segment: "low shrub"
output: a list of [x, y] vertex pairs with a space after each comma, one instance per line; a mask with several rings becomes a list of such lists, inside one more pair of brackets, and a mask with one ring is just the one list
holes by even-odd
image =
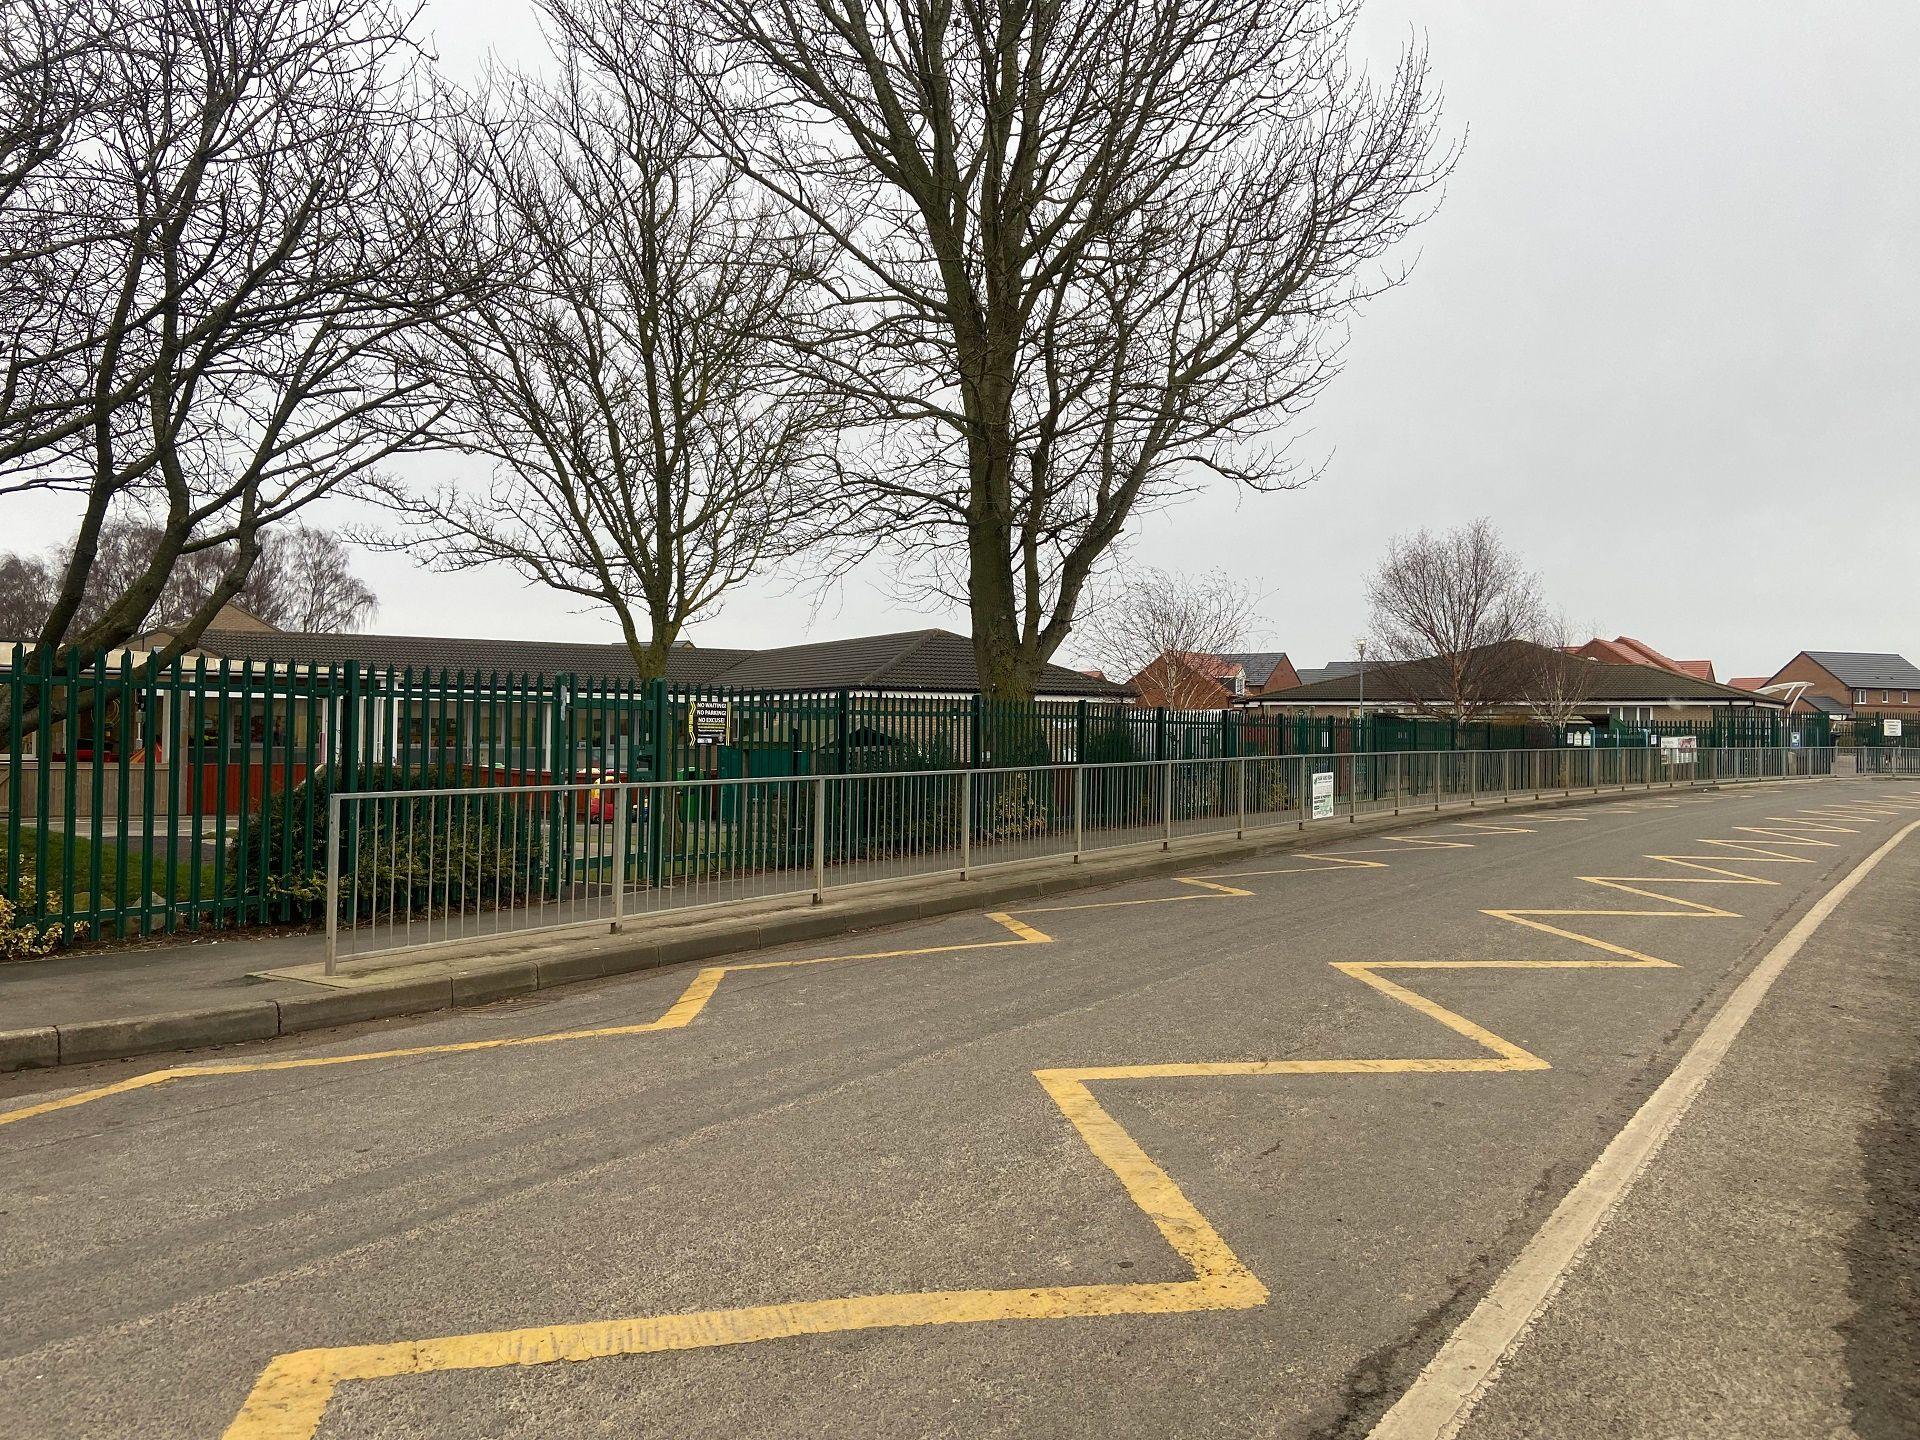
[[22, 870], [15, 896], [0, 895], [0, 962], [38, 958], [47, 955], [66, 937], [62, 925], [43, 925], [30, 917], [39, 909], [40, 898], [33, 873]]
[[1050, 827], [1050, 813], [1043, 796], [1036, 794], [1029, 774], [1016, 774], [996, 777], [981, 825], [985, 836], [995, 842], [1007, 842], [1038, 837], [1047, 833]]
[[[342, 837], [342, 900], [360, 914], [427, 914], [437, 909], [490, 903], [510, 889], [521, 892], [540, 882], [545, 837], [550, 833], [552, 797], [519, 795], [505, 789], [497, 794], [453, 797], [429, 794], [355, 805], [352, 833]], [[285, 905], [292, 919], [321, 919], [325, 898], [329, 804], [337, 776], [328, 767], [272, 798], [259, 814], [259, 829], [250, 836], [248, 890]], [[459, 788], [466, 782], [456, 771], [377, 766], [361, 771], [355, 782], [355, 794]], [[238, 888], [241, 872], [237, 839], [229, 849], [230, 887]], [[268, 860], [263, 874], [257, 859], [263, 848]]]

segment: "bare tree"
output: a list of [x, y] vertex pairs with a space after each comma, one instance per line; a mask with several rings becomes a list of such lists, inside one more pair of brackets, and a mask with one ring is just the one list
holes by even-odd
[[73, 133], [95, 103], [87, 93], [89, 73], [108, 39], [101, 6], [78, 0], [7, 0], [0, 8], [0, 147], [0, 210], [19, 187], [75, 138]]
[[[1422, 56], [1407, 54], [1388, 83], [1374, 88], [1345, 58], [1357, 0], [883, 0], [852, 6], [836, 0], [690, 0], [707, 28], [709, 74], [730, 149], [761, 183], [814, 222], [833, 245], [830, 302], [800, 348], [815, 377], [857, 407], [864, 442], [853, 464], [843, 531], [861, 554], [880, 539], [904, 552], [915, 584], [968, 603], [982, 688], [990, 698], [1026, 698], [1075, 621], [1090, 582], [1138, 512], [1215, 477], [1276, 489], [1299, 479], [1272, 435], [1335, 371], [1342, 324], [1361, 299], [1393, 281], [1371, 263], [1408, 229], [1444, 171]], [[574, 0], [612, 50], [631, 44], [667, 0]]]
[[[437, 416], [421, 380], [401, 366], [399, 341], [463, 292], [468, 281], [425, 242], [445, 201], [428, 162], [423, 74], [408, 11], [384, 0], [99, 0], [111, 43], [90, 53], [101, 79], [82, 143], [56, 146], [3, 200], [9, 217], [57, 215], [67, 224], [32, 255], [7, 242], [0, 293], [25, 273], [56, 301], [54, 340], [32, 356], [33, 402], [0, 451], [0, 491], [61, 491], [80, 497], [81, 522], [37, 640], [44, 647], [104, 648], [139, 634], [176, 569], [213, 553], [225, 558], [216, 581], [178, 628], [168, 654], [182, 650], [245, 583], [269, 528], [315, 500], [361, 483], [392, 455], [427, 443]], [[154, 541], [119, 593], [79, 625], [105, 526], [119, 513], [151, 521]]]
[[46, 200], [60, 189], [54, 172], [71, 168], [80, 152], [102, 143], [125, 98], [111, 61], [117, 10], [114, 0], [6, 0], [0, 7], [0, 464], [84, 429], [99, 400], [76, 359], [96, 337], [97, 307], [77, 303], [89, 281], [72, 260], [105, 235], [130, 228], [133, 221]]
[[41, 630], [48, 605], [47, 597], [58, 580], [58, 567], [39, 557], [12, 553], [0, 554], [0, 644], [29, 642]]
[[1144, 701], [1174, 709], [1216, 708], [1223, 685], [1217, 677], [1216, 657], [1242, 648], [1259, 606], [1259, 597], [1252, 589], [1217, 570], [1194, 578], [1149, 568], [1126, 575], [1110, 595], [1090, 608], [1079, 643], [1085, 653], [1115, 679], [1129, 678]]
[[1518, 695], [1539, 722], [1563, 732], [1572, 720], [1581, 715], [1596, 691], [1603, 672], [1599, 663], [1574, 653], [1580, 634], [1562, 613], [1539, 613], [1528, 638], [1536, 643], [1524, 656], [1520, 665]]
[[530, 580], [610, 608], [641, 675], [659, 676], [680, 633], [765, 564], [803, 546], [814, 477], [834, 436], [833, 411], [791, 380], [782, 344], [811, 288], [808, 238], [703, 142], [670, 22], [630, 38], [616, 69], [605, 64], [596, 40], [559, 8], [552, 13], [557, 66], [550, 82], [500, 78], [485, 121], [468, 130], [460, 157], [481, 221], [514, 281], [478, 304], [443, 318], [432, 362], [462, 447], [493, 462], [485, 488], [448, 485], [428, 495], [389, 490], [405, 527], [384, 541], [447, 570], [504, 562]]
[[1537, 579], [1505, 544], [1489, 520], [1484, 518], [1438, 535], [1423, 530], [1391, 540], [1386, 557], [1367, 585], [1371, 632], [1378, 655], [1390, 663], [1371, 673], [1383, 696], [1460, 725], [1519, 697], [1529, 664], [1525, 637], [1539, 629], [1540, 605]]
[[[258, 554], [234, 600], [265, 623], [282, 630], [331, 632], [361, 628], [379, 608], [375, 594], [352, 570], [349, 548], [332, 532], [296, 523], [262, 532]], [[85, 593], [74, 623], [89, 626], [136, 582], [161, 534], [157, 525], [135, 518], [113, 517], [101, 529]], [[40, 633], [64, 567], [64, 549], [43, 558], [13, 554], [0, 555], [0, 639], [24, 639]], [[147, 617], [148, 630], [171, 632], [193, 620], [232, 566], [232, 543], [185, 555], [169, 574]]]
[[237, 598], [249, 611], [280, 629], [296, 632], [348, 632], [363, 629], [378, 612], [378, 597], [365, 581], [353, 573], [350, 549], [336, 533], [299, 523], [268, 532], [260, 556]]

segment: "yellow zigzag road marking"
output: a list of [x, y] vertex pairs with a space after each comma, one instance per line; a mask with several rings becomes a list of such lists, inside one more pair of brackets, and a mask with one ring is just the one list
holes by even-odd
[[[171, 1067], [20, 1108], [0, 1112], [1, 1126], [183, 1079], [324, 1068], [375, 1061], [509, 1049], [584, 1040], [623, 1037], [684, 1028], [704, 1010], [722, 981], [732, 973], [807, 967], [845, 962], [902, 958], [1052, 943], [1052, 936], [1017, 919], [1014, 912], [989, 912], [985, 917], [1011, 932], [1013, 938], [825, 956], [724, 964], [702, 967], [662, 1015], [650, 1021], [627, 1025], [566, 1030], [525, 1036], [391, 1048], [368, 1052], [270, 1060], [197, 1063]], [[1254, 892], [1207, 880], [1177, 876], [1176, 883], [1193, 887], [1200, 893], [1073, 905], [1021, 907], [1020, 915], [1249, 897]], [[1328, 864], [1246, 872], [1248, 876], [1294, 874], [1353, 867], [1378, 868], [1376, 862], [1340, 859], [1308, 853], [1301, 859], [1325, 859]]]
[[1779, 843], [1814, 847], [1835, 848], [1838, 842], [1800, 838], [1780, 838], [1798, 834], [1805, 830], [1824, 830], [1831, 827], [1808, 825], [1789, 831], [1763, 826], [1742, 825], [1732, 827], [1736, 832], [1774, 838]]
[[[1471, 842], [1459, 841], [1419, 841], [1388, 836], [1381, 839], [1403, 839], [1403, 843], [1438, 849], [1468, 849], [1475, 848]], [[1384, 854], [1389, 855], [1406, 854], [1406, 851], [1380, 847], [1349, 848], [1336, 853], [1343, 857], [1358, 857]]]
[[1678, 908], [1664, 909], [1582, 908], [1488, 908], [1483, 913], [1535, 930], [1591, 946], [1623, 957], [1630, 964], [1665, 965], [1669, 963], [1631, 948], [1548, 923], [1546, 918], [1607, 917], [1694, 919], [1740, 918], [1735, 911], [1647, 887], [1720, 884], [1776, 886], [1775, 880], [1727, 869], [1710, 861], [1744, 864], [1813, 864], [1808, 857], [1783, 852], [1782, 846], [1833, 848], [1833, 843], [1796, 834], [1802, 827], [1796, 823], [1786, 831], [1762, 831], [1748, 825], [1734, 828], [1773, 837], [1772, 848], [1744, 842], [1712, 839], [1695, 842], [1740, 852], [1731, 856], [1711, 855], [1651, 854], [1644, 858], [1696, 873], [1685, 875], [1581, 875], [1579, 881]]
[[1284, 875], [1342, 868], [1373, 869], [1388, 868], [1383, 862], [1354, 858], [1364, 852], [1353, 851], [1319, 853], [1308, 857], [1328, 863], [1312, 867], [1292, 867], [1234, 872], [1226, 872], [1222, 878], [1234, 879]]
[[1014, 939], [961, 943], [938, 947], [876, 951], [857, 954], [708, 966], [700, 970], [663, 1014], [651, 1021], [629, 1025], [548, 1032], [535, 1035], [395, 1048], [338, 1055], [238, 1062], [208, 1062], [173, 1067], [0, 1114], [0, 1126], [135, 1090], [182, 1079], [320, 1068], [431, 1055], [447, 1055], [516, 1048], [588, 1039], [627, 1036], [683, 1028], [704, 1009], [724, 977], [733, 972], [806, 966], [843, 961], [869, 960], [1048, 943], [1052, 937], [1003, 913], [995, 912], [987, 916], [1013, 933]]
[[[1807, 857], [1736, 841], [1705, 841], [1743, 856], [1655, 855], [1647, 858], [1694, 873], [1672, 877], [1588, 876], [1586, 882], [1679, 906], [1668, 910], [1491, 909], [1484, 912], [1620, 958], [1339, 962], [1332, 967], [1489, 1051], [1485, 1056], [1145, 1064], [1037, 1070], [1034, 1075], [1090, 1150], [1113, 1174], [1193, 1274], [1180, 1281], [880, 1294], [714, 1311], [638, 1317], [292, 1352], [271, 1360], [225, 1434], [225, 1440], [312, 1440], [335, 1389], [346, 1381], [645, 1354], [873, 1328], [1251, 1308], [1265, 1302], [1269, 1292], [1174, 1182], [1096, 1100], [1088, 1086], [1098, 1082], [1320, 1074], [1469, 1073], [1533, 1071], [1551, 1068], [1545, 1060], [1379, 972], [1393, 970], [1676, 968], [1670, 961], [1546, 923], [1541, 917], [1622, 915], [1673, 918], [1738, 918], [1726, 909], [1649, 890], [1646, 885], [1711, 884], [1775, 885], [1775, 881], [1726, 868], [1731, 863], [1813, 864]], [[1825, 841], [1785, 840], [1780, 844], [1827, 845]]]

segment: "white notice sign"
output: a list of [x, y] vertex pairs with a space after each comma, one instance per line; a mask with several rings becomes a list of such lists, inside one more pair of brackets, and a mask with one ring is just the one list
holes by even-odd
[[1903, 721], [1896, 718], [1883, 718], [1883, 738], [1901, 738], [1903, 733]]
[[1692, 736], [1668, 737], [1661, 737], [1662, 758], [1669, 764], [1694, 764], [1697, 752], [1697, 738]]
[[1315, 820], [1332, 818], [1334, 811], [1334, 775], [1330, 772], [1318, 772], [1311, 777], [1311, 808], [1310, 817]]

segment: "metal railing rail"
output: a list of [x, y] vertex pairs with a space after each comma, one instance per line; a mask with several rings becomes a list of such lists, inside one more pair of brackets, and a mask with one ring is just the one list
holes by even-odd
[[1827, 775], [1834, 751], [1822, 748], [1641, 749], [1570, 747], [1540, 750], [1366, 752], [1329, 755], [1250, 756], [905, 772], [336, 792], [329, 797], [324, 906], [327, 974], [344, 958], [360, 958], [573, 926], [619, 929], [629, 920], [654, 914], [809, 894], [817, 904], [830, 889], [929, 876], [968, 876], [983, 869], [1139, 846], [1169, 847], [1180, 838], [1327, 824], [1373, 814], [1474, 807], [1513, 799]]

